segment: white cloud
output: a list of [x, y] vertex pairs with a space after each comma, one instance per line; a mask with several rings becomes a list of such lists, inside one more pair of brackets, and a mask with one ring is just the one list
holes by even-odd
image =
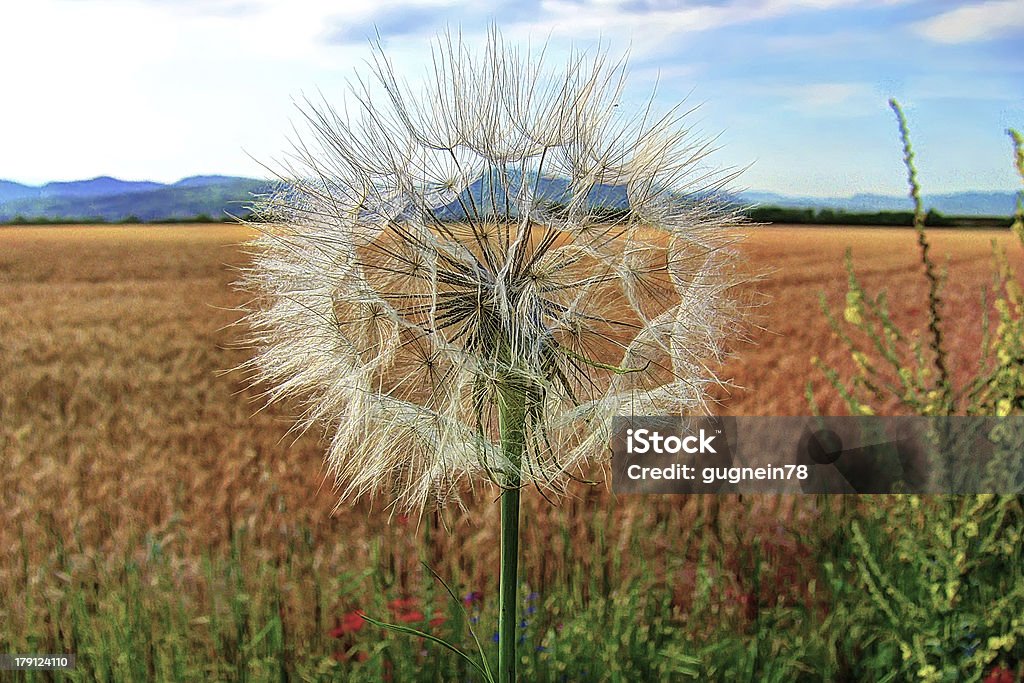
[[540, 0], [539, 10], [534, 18], [513, 23], [505, 33], [511, 37], [547, 35], [566, 40], [591, 40], [599, 37], [614, 44], [629, 44], [633, 55], [641, 58], [655, 56], [678, 43], [681, 36], [690, 33], [708, 32], [732, 26], [755, 23], [799, 13], [859, 6], [868, 10], [872, 7], [906, 3], [914, 0]]
[[915, 25], [915, 29], [922, 35], [933, 41], [952, 44], [992, 39], [1013, 31], [1024, 29], [1024, 0], [990, 0], [985, 2], [963, 6], [938, 15]]
[[[480, 45], [487, 13], [493, 13], [509, 42], [531, 42], [535, 49], [550, 36], [547, 55], [552, 66], [558, 65], [570, 43], [586, 49], [600, 39], [616, 59], [629, 47], [635, 69], [628, 84], [640, 107], [660, 75], [659, 96], [672, 105], [696, 85], [691, 101], [726, 102], [740, 112], [754, 104], [772, 109], [776, 119], [765, 123], [762, 116], [748, 125], [756, 131], [861, 115], [884, 108], [884, 98], [866, 65], [834, 74], [813, 69], [782, 73], [752, 44], [748, 71], [725, 69], [727, 81], [721, 81], [722, 55], [710, 48], [694, 63], [673, 58], [689, 35], [728, 31], [731, 26], [756, 26], [758, 22], [841, 7], [865, 9], [907, 0], [520, 0], [500, 0], [483, 11], [469, 0], [170, 0], [33, 0], [4, 7], [0, 63], [8, 65], [0, 101], [0, 177], [30, 182], [88, 177], [103, 174], [168, 181], [195, 173], [263, 174], [247, 154], [269, 163], [286, 151], [291, 121], [302, 122], [291, 101], [305, 93], [337, 105], [343, 101], [345, 81], [371, 54], [365, 41], [334, 45], [325, 37], [336, 26], [367, 26], [410, 8], [436, 7], [441, 16], [463, 26], [466, 43]], [[404, 35], [382, 37], [399, 74], [415, 84], [430, 64], [424, 57], [434, 24]], [[994, 66], [991, 86], [1012, 95], [1015, 74]], [[1000, 27], [1022, 2], [976, 5], [996, 14]], [[725, 106], [707, 128], [715, 132], [739, 115]], [[797, 25], [779, 37], [777, 51], [802, 36]], [[803, 52], [819, 55], [839, 41], [829, 34], [821, 47], [803, 46]], [[851, 32], [846, 52], [860, 50], [853, 27], [835, 29]], [[867, 41], [864, 55], [878, 58], [877, 46]], [[941, 92], [946, 81], [936, 75], [935, 92]], [[980, 79], [967, 79], [965, 87], [979, 88]], [[977, 73], [964, 67], [957, 73]]]
[[869, 89], [860, 84], [852, 83], [817, 83], [790, 87], [785, 93], [792, 97], [797, 108], [829, 108], [849, 103], [853, 100], [867, 93]]
[[[338, 7], [309, 0], [251, 6], [233, 13], [229, 4], [221, 2], [214, 13], [198, 11], [195, 3], [119, 0], [66, 1], [39, 0], [14, 5], [4, 13], [5, 37], [0, 43], [0, 63], [19, 66], [5, 71], [0, 121], [0, 177], [32, 182], [88, 177], [103, 174], [168, 181], [197, 172], [255, 174], [263, 172], [246, 154], [268, 161], [284, 149], [290, 118], [296, 118], [291, 99], [320, 86], [333, 99], [344, 79], [366, 56], [365, 46], [349, 47], [325, 46], [319, 38], [329, 16], [336, 16]], [[347, 12], [370, 11], [370, 0], [346, 4]]]
[[885, 106], [885, 97], [878, 92], [878, 88], [866, 82], [827, 82], [797, 83], [776, 78], [755, 83], [741, 81], [727, 82], [732, 89], [744, 91], [749, 97], [768, 106], [776, 106], [787, 116], [794, 111], [801, 119], [812, 118], [822, 121], [874, 115]]
[[629, 71], [631, 80], [638, 83], [651, 84], [693, 79], [704, 69], [700, 66], [693, 64], [681, 63], [677, 64], [668, 64], [664, 66], [647, 66]]

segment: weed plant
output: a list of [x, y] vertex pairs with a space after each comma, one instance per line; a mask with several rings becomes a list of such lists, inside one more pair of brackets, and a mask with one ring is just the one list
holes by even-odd
[[[834, 564], [825, 564], [835, 595], [830, 624], [854, 633], [855, 649], [845, 654], [858, 680], [974, 681], [1003, 671], [1024, 674], [1024, 497], [985, 495], [893, 495], [869, 505], [851, 506], [847, 552]], [[1020, 285], [1002, 250], [993, 243], [996, 272], [994, 278], [996, 327], [993, 334], [986, 319], [978, 373], [963, 385], [955, 385], [948, 363], [947, 330], [954, 318], [945, 310], [941, 292], [944, 278], [932, 259], [906, 119], [897, 101], [889, 101], [899, 123], [915, 216], [921, 268], [928, 285], [926, 333], [909, 334], [893, 321], [884, 292], [872, 298], [859, 282], [847, 251], [848, 292], [841, 318], [823, 305], [831, 327], [848, 348], [855, 370], [845, 381], [837, 370], [818, 362], [853, 414], [872, 415], [886, 410], [894, 397], [904, 411], [919, 415], [1024, 415], [1024, 320]], [[1024, 177], [1019, 133], [1010, 130], [1018, 172]], [[1024, 245], [1020, 201], [1013, 229]]]

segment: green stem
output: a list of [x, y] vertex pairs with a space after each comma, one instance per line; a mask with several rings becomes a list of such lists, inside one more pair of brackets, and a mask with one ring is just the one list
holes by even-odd
[[932, 335], [931, 347], [935, 354], [934, 362], [937, 372], [937, 387], [942, 396], [942, 414], [954, 414], [956, 407], [953, 403], [952, 386], [947, 365], [947, 357], [940, 311], [942, 304], [939, 293], [941, 278], [936, 272], [934, 264], [929, 254], [930, 247], [925, 232], [925, 214], [922, 203], [913, 152], [909, 136], [909, 129], [904, 113], [896, 98], [890, 98], [889, 103], [897, 118], [904, 151], [904, 163], [908, 173], [908, 184], [910, 188], [910, 196], [914, 203], [914, 215], [913, 224], [916, 231], [926, 278], [929, 284], [929, 329]]
[[524, 432], [526, 419], [525, 396], [521, 388], [511, 387], [499, 393], [499, 426], [502, 452], [510, 464], [502, 483], [505, 488], [501, 496], [501, 557], [499, 599], [499, 646], [498, 683], [513, 683], [516, 679], [516, 665], [519, 539], [520, 501], [520, 469], [525, 440]]

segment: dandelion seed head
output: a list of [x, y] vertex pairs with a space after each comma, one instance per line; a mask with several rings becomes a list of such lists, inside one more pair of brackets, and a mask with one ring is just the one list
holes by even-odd
[[[625, 62], [613, 62], [605, 52], [573, 55], [561, 70], [507, 45], [493, 29], [482, 53], [473, 53], [456, 34], [441, 37], [433, 52], [425, 87], [417, 92], [399, 80], [384, 53], [375, 52], [368, 74], [354, 79], [342, 108], [307, 102], [301, 109], [307, 127], [279, 172], [279, 186], [253, 207], [259, 233], [239, 286], [254, 295], [245, 318], [254, 355], [244, 366], [269, 400], [297, 399], [303, 412], [296, 429], [322, 425], [330, 436], [326, 459], [344, 500], [377, 495], [404, 509], [456, 501], [464, 482], [517, 467], [522, 481], [560, 492], [586, 460], [604, 458], [614, 415], [704, 412], [726, 339], [737, 326], [735, 230], [739, 216], [719, 198], [730, 177], [705, 166], [711, 143], [693, 136], [681, 108], [655, 115], [652, 106], [628, 118], [617, 107], [625, 82]], [[499, 444], [496, 404], [511, 391], [524, 400], [526, 439], [521, 463], [508, 463]]]

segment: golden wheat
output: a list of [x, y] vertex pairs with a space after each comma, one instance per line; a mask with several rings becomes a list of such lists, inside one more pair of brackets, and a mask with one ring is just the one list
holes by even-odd
[[[291, 415], [282, 407], [251, 414], [259, 404], [238, 375], [222, 372], [245, 359], [232, 348], [242, 330], [231, 326], [242, 298], [229, 287], [246, 258], [239, 247], [251, 234], [239, 226], [0, 227], [0, 453], [0, 545], [24, 550], [0, 561], [0, 596], [15, 596], [24, 591], [27, 566], [44, 586], [60, 589], [60, 581], [46, 573], [57, 553], [71, 552], [81, 566], [119, 562], [140, 552], [146, 534], [183, 558], [182, 582], [199, 571], [202, 554], [223, 551], [242, 527], [263, 560], [282, 563], [301, 540], [313, 566], [326, 575], [343, 567], [366, 567], [402, 579], [424, 558], [446, 574], [473, 583], [496, 561], [497, 522], [488, 515], [472, 516], [474, 507], [491, 501], [469, 499], [470, 513], [407, 521], [371, 514], [367, 503], [333, 514], [337, 498], [326, 481], [317, 433], [283, 441]], [[913, 233], [905, 230], [755, 227], [743, 248], [754, 269], [775, 271], [756, 288], [769, 294], [753, 344], [742, 346], [724, 374], [748, 389], [720, 395], [722, 414], [807, 414], [803, 386], [810, 379], [821, 397], [830, 393], [809, 362], [814, 354], [836, 367], [850, 362], [838, 340], [833, 340], [816, 303], [819, 289], [837, 306], [845, 293], [844, 248], [852, 244], [856, 266], [867, 290], [889, 289], [897, 322], [926, 322], [923, 308], [905, 310], [901, 303], [924, 300]], [[596, 526], [580, 521], [601, 518], [611, 546], [626, 549], [640, 537], [650, 557], [681, 550], [672, 543], [692, 532], [695, 520], [714, 507], [722, 525], [756, 531], [756, 523], [732, 524], [732, 519], [777, 519], [779, 505], [789, 514], [802, 514], [800, 500], [759, 499], [739, 507], [733, 500], [655, 499], [613, 500], [606, 487], [581, 487], [555, 508], [536, 495], [525, 495], [524, 560], [533, 586], [559, 577], [572, 545], [586, 549]], [[946, 285], [947, 319], [962, 321], [950, 331], [953, 372], [971, 372], [980, 339], [980, 289], [990, 282], [990, 239], [1009, 240], [1006, 233], [934, 231], [931, 239], [938, 264], [948, 261], [956, 277]], [[825, 412], [842, 410], [839, 398], [821, 403]], [[438, 528], [442, 523], [458, 529], [459, 543]], [[380, 543], [382, 564], [371, 566], [373, 545]], [[607, 572], [600, 557], [576, 559]], [[51, 546], [55, 534], [67, 539], [64, 549]], [[296, 596], [292, 609], [303, 611], [306, 597]], [[748, 504], [769, 512], [752, 516]]]

